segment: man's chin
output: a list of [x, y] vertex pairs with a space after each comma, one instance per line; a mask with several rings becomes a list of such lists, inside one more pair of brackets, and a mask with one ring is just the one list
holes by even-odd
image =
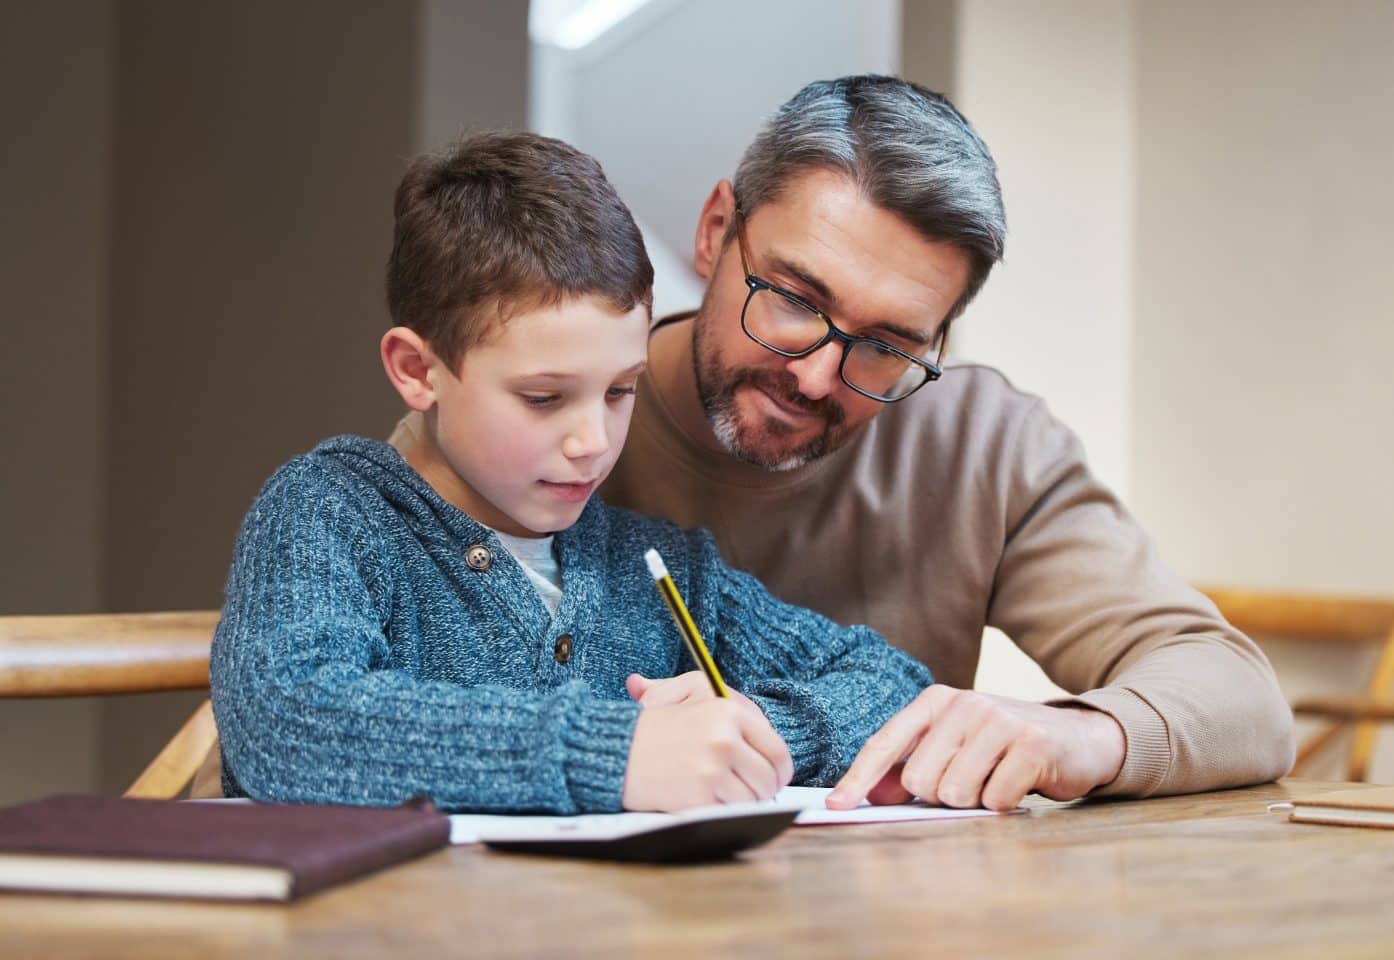
[[741, 418], [729, 410], [718, 415], [712, 425], [717, 438], [728, 452], [744, 462], [772, 471], [788, 471], [804, 466], [828, 452], [826, 432], [815, 433], [810, 437], [791, 432], [787, 424], [765, 418]]

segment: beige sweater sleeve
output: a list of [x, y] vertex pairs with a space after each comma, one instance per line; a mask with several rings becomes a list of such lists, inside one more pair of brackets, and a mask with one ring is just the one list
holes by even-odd
[[1212, 603], [1173, 574], [1160, 560], [1154, 545], [1114, 495], [1088, 472], [1080, 442], [1037, 401], [1019, 424], [1013, 468], [997, 473], [1009, 487], [1004, 491], [1009, 509], [1007, 540], [988, 614], [988, 623], [1003, 630], [1061, 686], [1081, 694], [1056, 704], [1088, 706], [1108, 713], [1122, 724], [1128, 744], [1120, 775], [1094, 794], [1135, 797], [1219, 788], [1276, 779], [1290, 770], [1294, 756], [1292, 718], [1267, 659], [1251, 640], [1226, 623]]

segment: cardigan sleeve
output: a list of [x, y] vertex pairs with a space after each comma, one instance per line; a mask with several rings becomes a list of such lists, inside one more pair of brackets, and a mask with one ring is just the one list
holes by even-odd
[[925, 665], [887, 643], [878, 633], [866, 626], [844, 627], [817, 613], [776, 600], [756, 578], [723, 564], [708, 533], [689, 533], [694, 587], [702, 598], [703, 619], [715, 624], [713, 653], [727, 682], [757, 703], [788, 746], [795, 765], [794, 783], [829, 787], [842, 776], [868, 738], [934, 680]]
[[212, 696], [230, 791], [266, 801], [393, 805], [424, 793], [444, 809], [571, 814], [619, 810], [629, 746], [639, 709], [634, 703], [601, 701], [580, 681], [541, 694], [492, 685], [471, 687], [415, 676], [388, 640], [393, 570], [382, 562], [386, 541], [345, 486], [303, 457], [272, 477], [254, 505], [239, 535], [222, 617], [213, 642], [211, 665]]

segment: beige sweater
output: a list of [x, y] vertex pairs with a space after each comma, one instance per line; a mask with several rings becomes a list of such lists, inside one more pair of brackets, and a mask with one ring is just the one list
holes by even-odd
[[985, 366], [962, 365], [905, 402], [890, 405], [840, 451], [787, 474], [766, 471], [711, 452], [685, 433], [650, 382], [642, 383], [627, 448], [601, 492], [608, 502], [712, 530], [729, 564], [754, 573], [777, 595], [846, 624], [867, 623], [929, 666], [937, 680], [959, 687], [972, 686], [984, 626], [999, 627], [1076, 699], [1116, 717], [1126, 733], [1127, 755], [1119, 776], [1095, 794], [1133, 797], [1204, 790], [1271, 780], [1286, 773], [1293, 760], [1292, 720], [1269, 664], [1253, 642], [1227, 624], [1212, 604], [1163, 565], [1151, 541], [1114, 495], [1089, 472], [1078, 438], [1052, 417], [1041, 400], [1016, 390], [1001, 374]]

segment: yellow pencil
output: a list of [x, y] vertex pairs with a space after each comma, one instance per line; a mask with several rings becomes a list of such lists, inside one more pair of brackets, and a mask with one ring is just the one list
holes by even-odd
[[664, 563], [656, 549], [649, 549], [645, 555], [645, 561], [693, 659], [706, 676], [716, 696], [725, 698], [729, 695], [721, 674]]

